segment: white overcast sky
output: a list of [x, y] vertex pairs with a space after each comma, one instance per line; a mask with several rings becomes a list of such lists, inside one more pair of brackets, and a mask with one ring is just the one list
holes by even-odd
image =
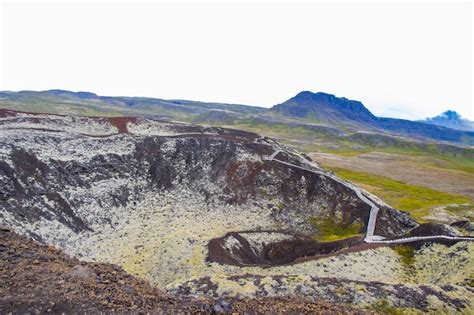
[[321, 91], [360, 100], [377, 115], [415, 119], [436, 115], [447, 109], [454, 109], [470, 119], [474, 119], [473, 101], [472, 56], [473, 52], [472, 3], [455, 1], [430, 3], [426, 1], [415, 4], [411, 1], [366, 3], [353, 2], [241, 1], [192, 2], [180, 1], [121, 1], [117, 4], [110, 1], [57, 2], [1, 0], [1, 66], [0, 90], [41, 90], [57, 88], [78, 91], [91, 91], [101, 95], [146, 96], [248, 104], [268, 107], [286, 100], [302, 90]]

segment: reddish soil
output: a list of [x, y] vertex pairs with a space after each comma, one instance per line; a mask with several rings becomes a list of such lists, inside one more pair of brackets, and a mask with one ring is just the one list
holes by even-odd
[[[0, 108], [0, 117], [2, 118], [16, 116], [17, 112], [18, 113], [26, 114], [39, 115], [39, 113], [26, 112], [13, 110]], [[52, 114], [50, 115], [54, 115], [56, 114]]]
[[129, 122], [136, 122], [137, 118], [133, 117], [110, 117], [112, 118], [108, 118], [108, 121], [119, 130], [118, 131], [119, 134], [124, 133], [128, 133], [127, 124]]

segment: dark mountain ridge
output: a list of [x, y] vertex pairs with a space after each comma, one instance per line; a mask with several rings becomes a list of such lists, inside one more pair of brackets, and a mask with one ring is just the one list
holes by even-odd
[[144, 97], [123, 97], [99, 96], [90, 92], [74, 92], [56, 89], [54, 90], [40, 91], [0, 92], [0, 107], [10, 109], [35, 112], [64, 113], [72, 113], [83, 116], [101, 116], [105, 115], [124, 116], [151, 117], [169, 120], [197, 121], [216, 125], [220, 123], [219, 117], [227, 117], [222, 124], [233, 123], [243, 119], [261, 119], [275, 121], [275, 123], [308, 123], [316, 125], [322, 125], [358, 131], [365, 131], [394, 134], [422, 140], [443, 141], [467, 145], [474, 145], [474, 131], [455, 129], [446, 127], [432, 121], [414, 121], [390, 118], [381, 118], [374, 115], [366, 108], [362, 102], [320, 92], [303, 91], [288, 100], [269, 109], [261, 107], [234, 104], [214, 103], [184, 100], [168, 100]]
[[285, 115], [303, 118], [310, 116], [319, 120], [325, 120], [335, 122], [361, 122], [370, 123], [377, 119], [361, 102], [347, 99], [343, 97], [339, 98], [334, 95], [320, 92], [314, 93], [308, 91], [304, 91], [299, 93], [294, 97], [281, 104], [276, 105], [270, 109], [272, 111]]
[[285, 116], [306, 119], [315, 119], [318, 121], [347, 125], [360, 128], [375, 129], [410, 137], [417, 138], [426, 138], [439, 141], [444, 141], [469, 144], [474, 146], [474, 132], [457, 130], [446, 127], [420, 122], [401, 119], [377, 117], [370, 112], [361, 102], [320, 92], [314, 93], [306, 91], [298, 94], [294, 97], [281, 104], [275, 106], [269, 111]]

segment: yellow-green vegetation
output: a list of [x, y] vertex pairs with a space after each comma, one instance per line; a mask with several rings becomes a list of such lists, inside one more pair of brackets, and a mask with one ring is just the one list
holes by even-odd
[[413, 267], [415, 260], [415, 255], [416, 253], [414, 248], [408, 245], [398, 245], [393, 248], [401, 258], [401, 263], [402, 267], [404, 270], [405, 274], [406, 282], [411, 282], [415, 273], [416, 272], [414, 267]]
[[321, 241], [334, 241], [343, 239], [355, 236], [360, 235], [363, 228], [363, 224], [359, 222], [353, 222], [352, 224], [348, 225], [338, 222], [337, 222], [332, 218], [319, 218], [313, 217], [308, 220], [319, 232], [314, 238]]
[[430, 209], [436, 206], [456, 204], [465, 204], [473, 202], [467, 197], [448, 193], [409, 184], [382, 176], [339, 168], [329, 168], [342, 178], [354, 182], [360, 185], [365, 189], [381, 198], [390, 205], [401, 210], [408, 211], [418, 222], [425, 222], [424, 217], [428, 215]]
[[[340, 156], [349, 157], [353, 157], [358, 156], [362, 154], [369, 153], [372, 151], [368, 149], [353, 150], [344, 148], [332, 149], [324, 147], [320, 147], [319, 146], [318, 151], [322, 153], [329, 153], [334, 154]], [[309, 151], [308, 153], [309, 153], [313, 151]]]
[[391, 306], [387, 299], [383, 299], [371, 305], [368, 309], [376, 312], [382, 314], [394, 315], [409, 314], [416, 314], [421, 313], [420, 311], [410, 308], [411, 309], [405, 308], [398, 308]]
[[276, 204], [276, 208], [278, 212], [280, 212], [284, 209], [285, 205], [283, 202], [279, 202]]
[[394, 247], [394, 250], [400, 255], [402, 263], [407, 266], [410, 266], [414, 262], [415, 250], [413, 247], [406, 245], [398, 245]]
[[[451, 246], [447, 246], [440, 244], [433, 244], [429, 246], [425, 246], [415, 251], [413, 259], [409, 258], [411, 252], [404, 253], [410, 263], [410, 268], [404, 268], [405, 276], [404, 275], [405, 282], [418, 283], [430, 283], [438, 285], [458, 285], [469, 286], [474, 278], [474, 266], [472, 262], [474, 258], [474, 242], [460, 242]], [[401, 263], [403, 268], [403, 261]]]
[[289, 139], [295, 139], [294, 135], [295, 136], [300, 137], [314, 137], [314, 132], [309, 131], [303, 127], [293, 127], [283, 123], [279, 124], [265, 125], [255, 124], [248, 122], [238, 122], [231, 127], [235, 128], [258, 133], [263, 135], [280, 138]]
[[474, 216], [470, 215], [469, 216], [469, 213], [474, 211], [474, 204], [462, 204], [458, 205], [453, 205], [447, 206], [443, 209], [450, 213], [454, 215], [463, 214], [468, 213], [468, 215], [465, 217], [470, 221], [474, 221]]
[[[443, 163], [442, 167], [452, 169], [461, 170], [471, 174], [474, 173], [474, 150], [467, 148], [461, 148], [453, 146], [439, 146], [434, 143], [420, 143], [411, 141], [407, 139], [400, 139], [393, 137], [380, 137], [377, 135], [367, 135], [353, 138], [337, 135], [321, 129], [312, 129], [301, 126], [293, 126], [284, 123], [274, 124], [269, 124], [257, 123], [253, 121], [241, 121], [235, 125], [242, 129], [252, 131], [264, 134], [273, 135], [284, 139], [291, 143], [291, 140], [306, 140], [302, 143], [292, 144], [297, 145], [299, 149], [305, 152], [318, 152], [329, 153], [344, 156], [355, 156], [366, 153], [377, 152], [427, 157], [436, 159]], [[340, 129], [345, 129], [338, 126], [336, 127]]]

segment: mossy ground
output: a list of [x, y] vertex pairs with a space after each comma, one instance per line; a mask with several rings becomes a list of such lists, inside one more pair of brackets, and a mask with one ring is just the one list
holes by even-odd
[[414, 267], [416, 251], [412, 246], [406, 245], [398, 245], [394, 247], [393, 246], [394, 251], [400, 256], [401, 267], [403, 268], [405, 281], [406, 283], [410, 283], [413, 281], [416, 271]]
[[455, 215], [461, 214], [468, 213], [468, 215], [464, 216], [470, 221], [474, 221], [474, 216], [470, 215], [469, 214], [473, 209], [474, 211], [474, 204], [462, 204], [460, 205], [453, 205], [447, 206], [443, 209], [445, 210], [449, 213]]
[[343, 239], [354, 236], [361, 235], [361, 231], [363, 227], [363, 224], [359, 222], [355, 222], [349, 225], [337, 222], [332, 218], [319, 218], [313, 217], [308, 220], [319, 232], [314, 238], [321, 241], [334, 241]]
[[377, 313], [391, 315], [413, 314], [419, 314], [422, 313], [418, 310], [411, 308], [398, 308], [391, 306], [387, 299], [383, 299], [371, 305], [368, 309], [373, 311]]
[[415, 255], [415, 250], [413, 247], [406, 245], [398, 245], [393, 248], [401, 257], [401, 260], [404, 265], [409, 266], [413, 264]]

